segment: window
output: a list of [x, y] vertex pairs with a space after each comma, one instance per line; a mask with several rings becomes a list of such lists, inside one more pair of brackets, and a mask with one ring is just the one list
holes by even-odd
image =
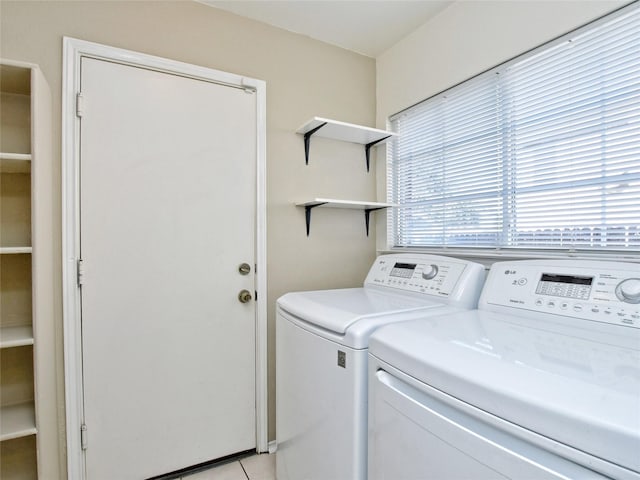
[[397, 247], [459, 247], [491, 249], [550, 249], [570, 251], [609, 250], [640, 253], [640, 10], [638, 3], [456, 86], [390, 118], [391, 129], [401, 135], [388, 148], [388, 189], [391, 201], [403, 206], [390, 212], [390, 245]]

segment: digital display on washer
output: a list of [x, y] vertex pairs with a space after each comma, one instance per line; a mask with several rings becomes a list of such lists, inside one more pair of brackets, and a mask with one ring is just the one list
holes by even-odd
[[583, 300], [587, 300], [590, 295], [593, 277], [543, 273], [536, 289], [536, 294], [548, 295], [569, 298], [573, 298]]
[[394, 277], [407, 278], [411, 278], [415, 269], [417, 265], [415, 264], [396, 262], [389, 275]]
[[554, 282], [567, 284], [588, 285], [592, 285], [593, 277], [572, 276], [566, 275], [549, 274], [543, 273], [540, 281], [547, 282]]

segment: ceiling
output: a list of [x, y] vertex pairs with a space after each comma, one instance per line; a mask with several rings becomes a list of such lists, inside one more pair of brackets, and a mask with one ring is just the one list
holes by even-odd
[[202, 3], [303, 35], [374, 58], [454, 2], [437, 0], [223, 0], [198, 0]]

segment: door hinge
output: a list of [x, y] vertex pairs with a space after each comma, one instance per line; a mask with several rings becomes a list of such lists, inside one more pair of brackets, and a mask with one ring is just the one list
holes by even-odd
[[84, 271], [83, 260], [78, 258], [77, 263], [77, 284], [79, 287], [83, 285], [84, 279]]
[[256, 93], [257, 89], [257, 86], [254, 80], [245, 78], [244, 77], [241, 81], [241, 85], [246, 94], [247, 93], [251, 94]]
[[81, 118], [83, 115], [84, 111], [84, 107], [83, 94], [79, 91], [76, 96], [76, 113], [77, 117]]
[[88, 445], [87, 432], [87, 428], [86, 424], [82, 423], [80, 428], [81, 440], [81, 448], [82, 450], [86, 450]]

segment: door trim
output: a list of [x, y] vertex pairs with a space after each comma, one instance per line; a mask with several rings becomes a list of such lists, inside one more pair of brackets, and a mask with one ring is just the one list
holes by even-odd
[[256, 115], [257, 164], [256, 169], [256, 291], [260, 293], [256, 300], [256, 367], [256, 444], [258, 452], [268, 452], [268, 419], [267, 346], [266, 203], [266, 85], [264, 81], [132, 51], [121, 49], [64, 36], [63, 43], [62, 138], [62, 256], [64, 355], [67, 456], [68, 480], [81, 480], [86, 478], [85, 457], [82, 449], [81, 428], [84, 416], [82, 365], [80, 290], [77, 283], [77, 262], [80, 257], [80, 178], [79, 174], [80, 132], [80, 118], [76, 115], [77, 95], [80, 91], [81, 57], [89, 57], [207, 81], [247, 90], [255, 91], [257, 108]]

